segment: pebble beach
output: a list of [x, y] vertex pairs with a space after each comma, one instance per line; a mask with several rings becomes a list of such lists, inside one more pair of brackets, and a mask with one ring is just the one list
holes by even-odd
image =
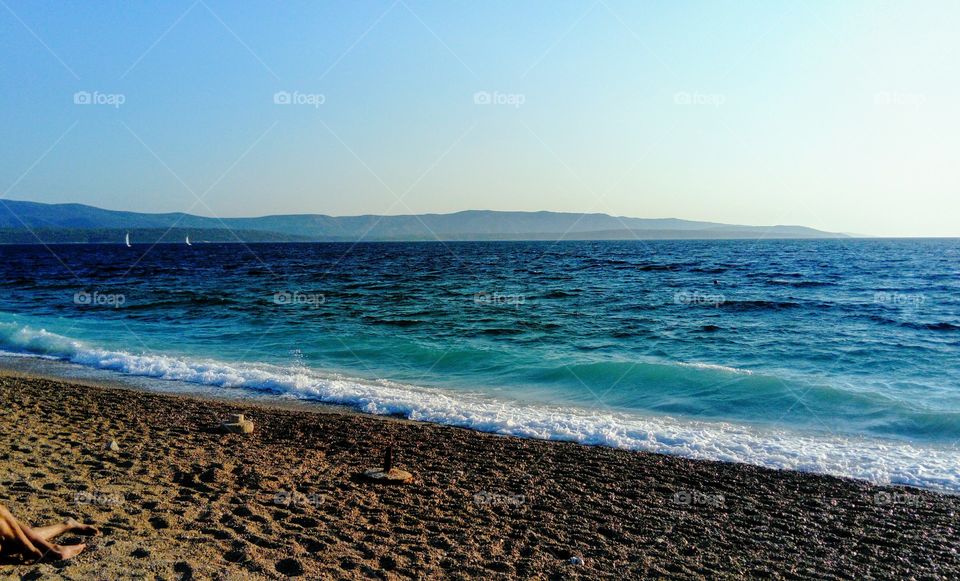
[[[0, 501], [22, 520], [36, 526], [70, 517], [97, 525], [101, 532], [81, 555], [67, 562], [0, 564], [0, 578], [101, 579], [127, 577], [175, 579], [319, 578], [326, 579], [529, 578], [538, 579], [615, 578], [736, 578], [746, 576], [784, 579], [955, 578], [960, 573], [959, 498], [918, 489], [875, 486], [862, 481], [557, 442], [535, 441], [331, 409], [305, 410], [232, 403], [47, 378], [8, 369], [0, 377]], [[411, 484], [389, 485], [367, 482], [359, 475], [379, 466], [386, 448], [394, 447], [394, 466], [414, 475]], [[219, 423], [239, 413], [256, 426], [252, 433], [229, 433]]]

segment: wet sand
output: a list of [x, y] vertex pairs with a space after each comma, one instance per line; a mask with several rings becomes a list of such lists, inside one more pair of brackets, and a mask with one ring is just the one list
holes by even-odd
[[[97, 524], [103, 531], [78, 558], [68, 562], [0, 565], [0, 578], [114, 579], [119, 578], [383, 578], [729, 578], [745, 576], [783, 578], [956, 578], [960, 573], [960, 497], [816, 475], [562, 443], [503, 437], [454, 428], [331, 410], [282, 409], [47, 379], [7, 370], [0, 372], [0, 502], [30, 524], [45, 524], [70, 517]], [[395, 445], [398, 466], [416, 475], [412, 486], [381, 486], [358, 481], [356, 473], [377, 466], [385, 446]], [[243, 413], [257, 425], [254, 434], [224, 434], [217, 425], [231, 413]], [[112, 439], [119, 444], [118, 452], [105, 448]]]

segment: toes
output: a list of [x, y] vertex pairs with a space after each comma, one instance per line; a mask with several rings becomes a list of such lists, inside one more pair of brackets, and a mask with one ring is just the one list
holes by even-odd
[[58, 555], [61, 560], [66, 560], [71, 558], [79, 554], [86, 548], [86, 544], [77, 544], [79, 545], [58, 546]]

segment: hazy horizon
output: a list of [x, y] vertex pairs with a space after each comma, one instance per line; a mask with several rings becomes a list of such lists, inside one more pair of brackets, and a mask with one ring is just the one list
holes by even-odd
[[[387, 214], [380, 214], [373, 212], [350, 214], [335, 214], [309, 211], [262, 214], [237, 213], [233, 215], [222, 214], [218, 215], [197, 210], [186, 212], [179, 210], [142, 211], [131, 208], [104, 207], [84, 202], [68, 201], [53, 201], [49, 202], [20, 198], [16, 199], [0, 198], [0, 202], [35, 202], [49, 204], [80, 204], [111, 211], [151, 214], [183, 213], [206, 218], [262, 218], [275, 216], [322, 215], [334, 218], [345, 218], [365, 216], [391, 216], [395, 217], [432, 215], [445, 215], [469, 212], [555, 213], [581, 215], [602, 214], [617, 218], [636, 218], [658, 220], [676, 220], [719, 224], [762, 227], [769, 226], [798, 226], [819, 229], [807, 224], [785, 222], [777, 224], [757, 224], [717, 222], [710, 220], [697, 220], [676, 216], [633, 216], [599, 211], [587, 212], [550, 210], [546, 209], [530, 210], [501, 210], [493, 208], [478, 207], [438, 212], [398, 212]], [[828, 232], [870, 238], [960, 238], [960, 234], [954, 235], [894, 235], [886, 236], [869, 233], [838, 230], [831, 231], [822, 230]]]
[[155, 5], [66, 6], [5, 0], [0, 7], [0, 37], [7, 90], [0, 94], [0, 126], [8, 137], [0, 147], [0, 200], [79, 203], [115, 210], [234, 217], [311, 213], [335, 216], [446, 213], [477, 209], [587, 213], [753, 225], [797, 224], [826, 231], [883, 236], [959, 236], [956, 161], [960, 147], [955, 64], [960, 46], [953, 32], [960, 7], [948, 2], [871, 2], [744, 5], [729, 3], [635, 4], [611, 0], [557, 3], [450, 5], [401, 0], [334, 5], [253, 3], [242, 6], [202, 0]]
[[[677, 216], [632, 216], [615, 214], [599, 211], [590, 212], [560, 211], [544, 209], [530, 210], [501, 210], [485, 207], [473, 207], [442, 212], [398, 212], [387, 214], [380, 214], [369, 212], [358, 214], [332, 214], [321, 212], [294, 212], [279, 214], [239, 214], [231, 216], [210, 214], [195, 210], [187, 213], [195, 216], [213, 218], [256, 218], [287, 215], [322, 215], [337, 218], [357, 217], [366, 215], [399, 217], [403, 216], [446, 215], [467, 212], [505, 212], [528, 213], [557, 213], [579, 215], [601, 214], [610, 216], [614, 218], [637, 218], [659, 220], [681, 220], [685, 221], [719, 223], [706, 220], [691, 220]], [[44, 202], [36, 200], [3, 198], [3, 201], [18, 202], [34, 202], [54, 205], [59, 204], [79, 204], [110, 211], [129, 212], [151, 214], [177, 213], [177, 210], [150, 212], [127, 208], [119, 208], [99, 206], [82, 202], [67, 201], [61, 202]], [[772, 226], [772, 224], [749, 224], [757, 226]], [[800, 226], [806, 226], [802, 224], [794, 224]]]

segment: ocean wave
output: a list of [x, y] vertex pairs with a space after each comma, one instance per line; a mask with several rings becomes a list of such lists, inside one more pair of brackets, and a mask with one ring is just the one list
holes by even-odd
[[698, 273], [715, 274], [720, 274], [726, 272], [731, 269], [729, 267], [719, 266], [714, 267], [699, 267], [691, 268], [690, 272]]
[[645, 272], [673, 271], [677, 271], [682, 270], [684, 265], [676, 264], [648, 264], [644, 265], [640, 265], [636, 268], [640, 271]]
[[505, 336], [520, 335], [526, 332], [524, 329], [516, 328], [499, 328], [496, 327], [492, 328], [487, 328], [479, 329], [478, 333], [482, 335], [493, 336]]
[[371, 324], [380, 325], [402, 327], [410, 327], [425, 324], [426, 320], [414, 319], [385, 319], [367, 316], [369, 317], [364, 317], [364, 321]]
[[27, 353], [8, 351], [0, 349], [0, 357], [21, 358], [42, 359], [55, 361], [61, 358], [49, 355], [33, 353]]
[[[59, 359], [89, 367], [126, 374], [226, 388], [247, 389], [333, 404], [347, 405], [372, 414], [391, 415], [520, 437], [567, 441], [683, 456], [691, 458], [734, 462], [859, 478], [874, 482], [912, 485], [960, 492], [960, 451], [888, 440], [819, 435], [735, 425], [729, 423], [681, 420], [665, 416], [647, 417], [633, 414], [507, 401], [478, 394], [461, 393], [401, 384], [385, 380], [362, 380], [296, 367], [282, 367], [265, 364], [237, 363], [101, 349], [67, 337], [13, 323], [0, 325], [0, 348], [16, 354]], [[685, 363], [690, 367], [740, 375], [750, 371], [705, 363]]]
[[716, 364], [693, 362], [678, 362], [676, 365], [683, 367], [716, 371], [738, 374], [749, 375], [753, 375], [753, 371], [744, 369]]
[[900, 325], [907, 328], [922, 330], [941, 331], [953, 331], [960, 330], [960, 325], [952, 323], [946, 322], [920, 323], [913, 323], [907, 322]]
[[807, 288], [833, 286], [838, 284], [834, 282], [815, 280], [794, 280], [776, 279], [767, 280], [767, 284], [783, 286], [790, 286], [796, 288]]
[[803, 306], [801, 303], [793, 301], [771, 300], [747, 300], [733, 301], [729, 300], [720, 303], [716, 306], [725, 310], [742, 312], [747, 311], [767, 311], [765, 310], [776, 311], [798, 308]]
[[160, 300], [139, 302], [140, 301], [132, 301], [128, 304], [124, 304], [124, 308], [129, 311], [146, 311], [151, 312], [164, 309], [183, 307], [195, 308], [208, 306], [223, 307], [228, 307], [242, 304], [242, 302], [225, 296], [212, 296], [203, 294], [191, 293], [189, 295], [180, 297], [173, 297]]
[[893, 318], [875, 314], [871, 314], [868, 318], [875, 322], [886, 325], [890, 325], [913, 330], [928, 331], [955, 331], [960, 330], [960, 324], [943, 321], [937, 322], [928, 322], [904, 321]]
[[560, 299], [564, 298], [575, 297], [579, 293], [580, 289], [567, 289], [569, 290], [552, 289], [539, 296], [539, 298], [546, 299]]

